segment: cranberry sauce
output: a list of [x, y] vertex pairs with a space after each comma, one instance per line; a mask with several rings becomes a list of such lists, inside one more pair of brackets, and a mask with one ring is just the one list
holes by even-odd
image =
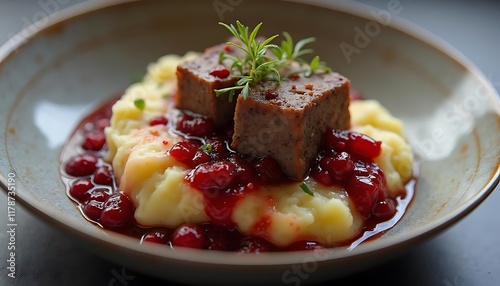
[[[67, 187], [67, 194], [75, 203], [86, 219], [104, 228], [140, 239], [141, 243], [152, 242], [169, 246], [254, 253], [274, 251], [308, 250], [343, 245], [352, 247], [371, 237], [379, 235], [394, 225], [403, 215], [413, 196], [414, 181], [409, 182], [407, 190], [401, 190], [401, 196], [395, 199], [388, 196], [384, 173], [373, 160], [381, 151], [381, 143], [365, 135], [350, 131], [327, 130], [321, 150], [311, 168], [310, 176], [319, 183], [329, 186], [342, 186], [364, 220], [363, 231], [356, 237], [341, 244], [325, 246], [313, 241], [298, 241], [285, 248], [278, 247], [260, 237], [246, 236], [238, 231], [231, 219], [232, 212], [238, 200], [261, 185], [294, 183], [282, 173], [275, 160], [270, 157], [258, 158], [240, 155], [229, 148], [233, 127], [217, 130], [212, 121], [195, 114], [179, 112], [179, 117], [171, 122], [164, 116], [154, 117], [149, 125], [165, 125], [184, 138], [168, 151], [172, 157], [189, 168], [185, 181], [203, 194], [205, 212], [210, 217], [211, 223], [196, 224], [186, 223], [175, 228], [139, 226], [134, 219], [134, 206], [130, 198], [120, 192], [110, 164], [103, 159], [107, 149], [104, 132], [111, 116], [111, 107], [116, 99], [106, 103], [83, 120], [65, 146], [61, 155], [61, 176]], [[264, 233], [269, 224], [268, 219], [263, 218], [254, 226], [254, 233]]]

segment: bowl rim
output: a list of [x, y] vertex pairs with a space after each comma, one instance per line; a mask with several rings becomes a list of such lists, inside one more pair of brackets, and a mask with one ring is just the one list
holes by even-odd
[[[243, 257], [234, 253], [220, 252], [214, 257], [214, 251], [183, 249], [175, 249], [175, 251], [166, 251], [160, 246], [154, 245], [138, 244], [136, 239], [116, 233], [99, 229], [91, 233], [82, 232], [78, 228], [78, 224], [74, 223], [67, 217], [60, 217], [57, 212], [47, 207], [31, 195], [16, 194], [16, 201], [49, 224], [60, 230], [84, 240], [89, 244], [98, 244], [114, 251], [131, 251], [136, 255], [140, 255], [146, 258], [155, 258], [205, 264], [218, 264], [236, 267], [244, 266], [287, 265], [302, 263], [312, 255], [309, 251], [291, 252], [264, 253], [257, 255], [247, 255], [243, 260], [236, 257]], [[491, 194], [500, 181], [500, 165], [495, 171], [484, 187], [468, 200], [445, 216], [410, 231], [380, 240], [366, 242], [351, 250], [344, 249], [328, 251], [327, 255], [315, 256], [316, 261], [326, 261], [343, 263], [356, 259], [360, 256], [372, 255], [376, 256], [383, 252], [405, 248], [446, 229], [467, 215]], [[99, 10], [110, 9], [118, 6], [131, 4], [140, 0], [108, 0], [96, 2], [92, 1], [82, 3], [63, 9], [57, 13], [50, 16], [49, 20], [43, 19], [28, 26], [6, 42], [0, 48], [0, 67], [7, 61], [16, 54], [16, 50], [28, 44], [32, 38], [62, 23], [74, 20]], [[484, 74], [468, 59], [458, 50], [430, 32], [396, 15], [392, 15], [393, 17], [387, 27], [409, 36], [429, 46], [457, 63], [474, 76], [489, 90], [489, 95], [495, 103], [495, 111], [500, 119], [500, 99], [498, 94]], [[374, 8], [364, 4], [353, 2], [332, 2], [328, 3], [318, 0], [309, 1], [293, 0], [275, 0], [275, 2], [290, 2], [337, 11], [350, 15], [370, 20], [369, 10]], [[7, 177], [0, 173], [0, 188], [7, 193], [8, 189]], [[48, 21], [41, 26], [40, 21]]]

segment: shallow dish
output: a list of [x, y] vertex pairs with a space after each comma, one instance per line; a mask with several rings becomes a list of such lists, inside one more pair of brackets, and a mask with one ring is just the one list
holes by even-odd
[[[116, 262], [148, 274], [179, 282], [200, 284], [209, 281], [219, 284], [285, 283], [294, 285], [323, 281], [355, 272], [394, 257], [418, 242], [445, 229], [473, 210], [492, 191], [499, 180], [500, 150], [500, 110], [498, 96], [482, 74], [452, 48], [418, 29], [397, 20], [390, 10], [376, 12], [354, 4], [306, 4], [278, 1], [195, 1], [191, 4], [171, 1], [119, 2], [85, 4], [61, 13], [42, 29], [36, 24], [20, 34], [0, 49], [0, 112], [6, 120], [1, 124], [0, 173], [1, 184], [6, 188], [9, 174], [16, 175], [17, 200], [39, 216], [79, 241], [93, 251]], [[354, 86], [368, 97], [378, 99], [395, 115], [404, 120], [409, 140], [420, 159], [421, 171], [413, 204], [403, 219], [395, 227], [378, 239], [364, 243], [351, 250], [337, 248], [327, 252], [271, 253], [254, 256], [191, 250], [168, 251], [155, 245], [138, 245], [137, 240], [97, 228], [85, 220], [67, 197], [59, 177], [59, 157], [62, 146], [79, 120], [95, 106], [123, 90], [136, 75], [144, 73], [146, 65], [164, 54], [198, 50], [220, 42], [227, 34], [216, 23], [220, 20], [233, 23], [237, 18], [251, 25], [263, 21], [263, 33], [286, 30], [298, 38], [310, 36], [318, 37], [314, 48], [334, 69], [350, 78]], [[234, 5], [214, 8], [214, 2]]]

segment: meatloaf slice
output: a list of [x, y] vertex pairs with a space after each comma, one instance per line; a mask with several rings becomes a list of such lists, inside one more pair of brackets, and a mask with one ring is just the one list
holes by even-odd
[[276, 159], [285, 174], [294, 179], [302, 179], [306, 174], [310, 165], [319, 151], [323, 135], [327, 128], [346, 129], [350, 128], [349, 101], [350, 80], [337, 73], [332, 72], [321, 74], [315, 74], [308, 78], [302, 77], [295, 80], [284, 81], [279, 85], [270, 81], [261, 82], [252, 87], [249, 95], [246, 100], [240, 95], [237, 100], [234, 119], [234, 133], [231, 146], [241, 153], [256, 156], [270, 156]]
[[217, 126], [222, 126], [232, 121], [235, 107], [235, 100], [229, 102], [228, 93], [217, 96], [213, 90], [233, 86], [238, 79], [230, 76], [223, 78], [209, 74], [215, 69], [225, 68], [219, 61], [219, 56], [221, 51], [228, 53], [236, 53], [235, 49], [227, 48], [226, 44], [221, 44], [216, 46], [208, 48], [200, 57], [180, 64], [177, 68], [177, 94], [175, 104], [176, 108], [189, 110], [196, 113], [202, 114], [213, 120]]

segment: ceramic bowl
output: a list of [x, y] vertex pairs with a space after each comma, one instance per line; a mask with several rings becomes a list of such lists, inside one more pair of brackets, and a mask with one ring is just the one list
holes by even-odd
[[[0, 49], [0, 92], [2, 121], [0, 125], [0, 178], [4, 189], [8, 188], [8, 177], [15, 175], [17, 200], [35, 214], [96, 253], [132, 269], [169, 280], [197, 285], [209, 281], [216, 284], [282, 283], [296, 285], [327, 280], [356, 272], [391, 258], [419, 242], [447, 228], [478, 206], [494, 188], [499, 179], [500, 151], [500, 112], [498, 95], [478, 69], [451, 47], [425, 32], [396, 18], [395, 11], [387, 10], [377, 11], [355, 4], [339, 4], [311, 1], [195, 1], [149, 1], [89, 2], [63, 12], [42, 23], [35, 23], [12, 39]], [[216, 23], [221, 20], [234, 23], [237, 18], [251, 26], [264, 21], [262, 34], [288, 31], [297, 38], [314, 36], [318, 39], [314, 46], [316, 52], [337, 71], [350, 78], [353, 86], [369, 98], [377, 99], [405, 123], [408, 138], [421, 162], [419, 179], [413, 203], [404, 217], [396, 226], [379, 238], [360, 245], [352, 250], [340, 249], [319, 253], [311, 252], [276, 253], [257, 255], [243, 255], [196, 250], [167, 250], [155, 245], [139, 245], [137, 240], [98, 228], [86, 221], [66, 195], [59, 174], [61, 148], [79, 120], [100, 103], [124, 90], [136, 75], [144, 74], [147, 64], [168, 53], [182, 54], [189, 50], [199, 51], [226, 39], [226, 31]]]

